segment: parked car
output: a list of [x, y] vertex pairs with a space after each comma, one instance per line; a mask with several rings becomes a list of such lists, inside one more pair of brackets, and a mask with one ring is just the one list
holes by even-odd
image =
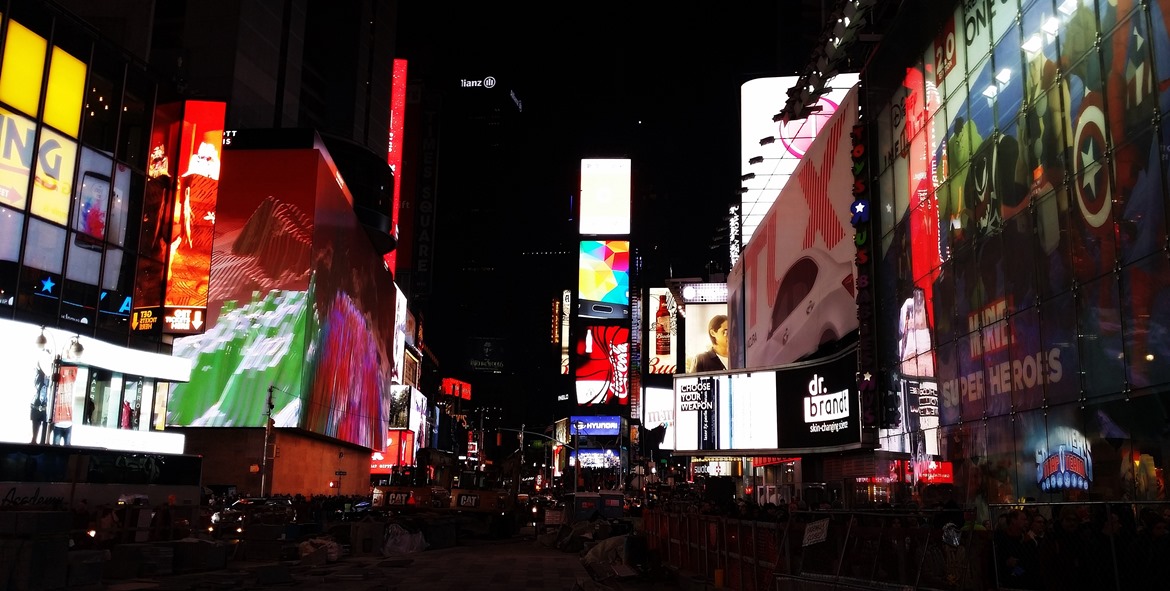
[[245, 498], [236, 501], [226, 508], [212, 514], [209, 532], [215, 537], [229, 538], [242, 536], [247, 527], [260, 524], [269, 525], [280, 525], [295, 522], [295, 513], [291, 499], [281, 498]]

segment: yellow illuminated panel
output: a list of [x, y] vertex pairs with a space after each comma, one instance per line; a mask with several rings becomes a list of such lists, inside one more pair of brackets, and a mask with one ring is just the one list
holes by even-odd
[[23, 210], [27, 204], [27, 188], [35, 142], [36, 127], [34, 121], [0, 107], [0, 204], [13, 208]]
[[9, 21], [3, 60], [0, 66], [0, 99], [27, 114], [35, 117], [37, 113], [47, 46], [46, 40], [15, 21]]
[[37, 158], [32, 196], [31, 212], [61, 225], [66, 225], [70, 205], [76, 157], [76, 143], [69, 139], [46, 128], [42, 128], [40, 144]]
[[84, 88], [86, 77], [86, 64], [59, 48], [53, 47], [43, 120], [47, 124], [51, 125], [72, 137], [77, 138], [84, 95]]

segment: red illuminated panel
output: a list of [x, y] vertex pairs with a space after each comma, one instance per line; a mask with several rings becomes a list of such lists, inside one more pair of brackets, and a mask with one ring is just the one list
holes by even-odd
[[388, 434], [384, 451], [380, 452], [376, 451], [371, 454], [371, 474], [390, 474], [395, 466], [413, 465], [413, 450], [414, 434], [411, 430], [390, 429]]
[[928, 484], [946, 484], [954, 482], [953, 471], [953, 466], [951, 462], [931, 462], [926, 464], [923, 471], [919, 476], [919, 480]]
[[1046, 459], [1045, 464], [1045, 476], [1047, 476], [1060, 472], [1060, 458], [1059, 454], [1055, 454]]
[[466, 400], [470, 400], [472, 391], [471, 384], [454, 378], [443, 378], [441, 384], [441, 393], [444, 395], [459, 398]]
[[226, 102], [187, 101], [184, 106], [179, 146], [176, 154], [178, 175], [173, 205], [168, 219], [171, 229], [167, 260], [164, 332], [176, 334], [202, 333], [206, 326], [206, 313], [217, 200]]
[[[396, 239], [398, 235], [399, 212], [401, 189], [401, 180], [403, 147], [404, 121], [406, 105], [407, 59], [394, 59], [393, 64], [391, 91], [390, 128], [389, 132], [387, 162], [393, 173], [393, 193], [392, 210], [390, 214], [392, 222], [392, 232]], [[384, 259], [392, 273], [396, 268], [396, 249], [384, 255]]]
[[577, 403], [581, 405], [606, 404], [628, 405], [629, 377], [628, 367], [629, 329], [623, 326], [611, 326], [592, 324], [585, 324], [580, 327], [580, 332], [575, 345]]

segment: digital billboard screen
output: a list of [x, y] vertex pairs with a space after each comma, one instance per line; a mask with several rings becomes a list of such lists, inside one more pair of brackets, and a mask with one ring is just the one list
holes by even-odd
[[1157, 389], [1170, 381], [1167, 307], [1170, 294], [1170, 262], [1165, 255], [1167, 188], [1165, 166], [1167, 120], [1153, 115], [1170, 104], [1166, 3], [1096, 3], [1080, 1], [1050, 4], [1021, 2], [1022, 10], [998, 8], [980, 22], [974, 8], [961, 3], [905, 75], [888, 103], [875, 110], [875, 174], [882, 201], [876, 229], [879, 237], [879, 323], [893, 327], [879, 344], [882, 366], [895, 368], [882, 387], [900, 395], [904, 428], [927, 432], [937, 450], [943, 428], [1067, 404], [1082, 407], [1095, 398]]
[[729, 370], [730, 323], [727, 304], [716, 303], [714, 304], [686, 304], [685, 333], [684, 343], [685, 349], [685, 363], [686, 373]]
[[621, 416], [570, 416], [570, 430], [573, 435], [590, 436], [616, 436], [620, 434], [621, 420]]
[[589, 318], [616, 319], [628, 319], [630, 314], [629, 267], [629, 242], [625, 240], [587, 240], [580, 243], [578, 299], [579, 316]]
[[729, 301], [737, 308], [731, 311], [732, 321], [743, 325], [743, 330], [733, 327], [731, 333], [743, 337], [730, 342], [731, 358], [744, 360], [744, 368], [765, 367], [793, 362], [815, 352], [821, 345], [841, 338], [858, 327], [854, 281], [856, 249], [850, 211], [854, 197], [850, 134], [858, 116], [858, 93], [856, 86], [848, 92], [824, 128], [808, 146], [790, 181], [782, 188], [728, 277]]
[[580, 223], [578, 232], [582, 235], [625, 235], [630, 233], [631, 165], [630, 159], [582, 159], [581, 164]]
[[171, 223], [169, 251], [167, 261], [163, 332], [175, 334], [191, 334], [203, 331], [212, 253], [221, 163], [223, 133], [226, 102], [186, 101], [183, 105], [183, 115], [177, 155], [179, 175], [176, 182], [175, 201]]
[[[857, 83], [859, 75], [851, 73], [838, 73], [830, 82], [826, 93], [811, 104], [821, 110], [810, 113], [808, 117], [777, 122], [773, 119], [783, 104], [789, 90], [796, 86], [799, 78], [794, 76], [757, 78], [743, 83], [740, 89], [740, 166], [742, 175], [755, 175], [742, 181], [743, 192], [739, 202], [743, 245], [748, 243], [816, 138], [843, 101], [849, 89]], [[769, 143], [760, 142], [765, 137], [775, 138]]]
[[207, 333], [175, 340], [174, 354], [196, 362], [191, 381], [173, 389], [167, 424], [176, 426], [259, 427], [265, 424], [265, 401], [271, 386], [276, 426], [298, 428], [375, 449], [382, 447], [388, 419], [395, 321], [393, 307], [378, 304], [395, 300], [391, 276], [363, 234], [338, 176], [321, 149], [229, 150], [224, 152], [210, 282]]
[[665, 426], [665, 434], [658, 449], [672, 449], [675, 443], [674, 426], [675, 408], [674, 391], [668, 388], [646, 387], [643, 399], [643, 408], [642, 425], [647, 432], [660, 426]]
[[627, 405], [629, 401], [629, 329], [624, 326], [593, 323], [583, 323], [579, 326], [575, 346], [575, 382], [578, 405], [616, 404]]
[[647, 333], [647, 338], [643, 341], [646, 345], [646, 356], [649, 364], [648, 374], [669, 375], [676, 373], [677, 366], [679, 339], [677, 334], [674, 311], [678, 309], [669, 290], [665, 288], [649, 288], [649, 306], [646, 311], [648, 316], [652, 316]]
[[728, 372], [699, 375], [676, 375], [674, 382], [674, 447], [682, 451], [747, 451], [841, 449], [861, 446], [861, 431], [856, 380], [856, 352], [852, 349], [830, 359], [750, 372]]

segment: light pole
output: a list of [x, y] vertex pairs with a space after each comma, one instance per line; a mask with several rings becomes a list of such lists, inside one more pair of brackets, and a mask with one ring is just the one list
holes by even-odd
[[[580, 478], [580, 471], [582, 466], [581, 457], [581, 452], [579, 446], [580, 429], [585, 425], [583, 421], [578, 421], [573, 424], [573, 431], [574, 443], [573, 448], [575, 456], [574, 467], [574, 506], [577, 502], [577, 497]], [[575, 514], [575, 506], [573, 510]]]
[[270, 462], [274, 455], [271, 450], [274, 421], [272, 414], [274, 407], [273, 397], [274, 385], [270, 384], [267, 391], [266, 409], [265, 416], [266, 417], [261, 468], [261, 480], [260, 497], [267, 497], [269, 493], [268, 489], [271, 485], [269, 477]]

